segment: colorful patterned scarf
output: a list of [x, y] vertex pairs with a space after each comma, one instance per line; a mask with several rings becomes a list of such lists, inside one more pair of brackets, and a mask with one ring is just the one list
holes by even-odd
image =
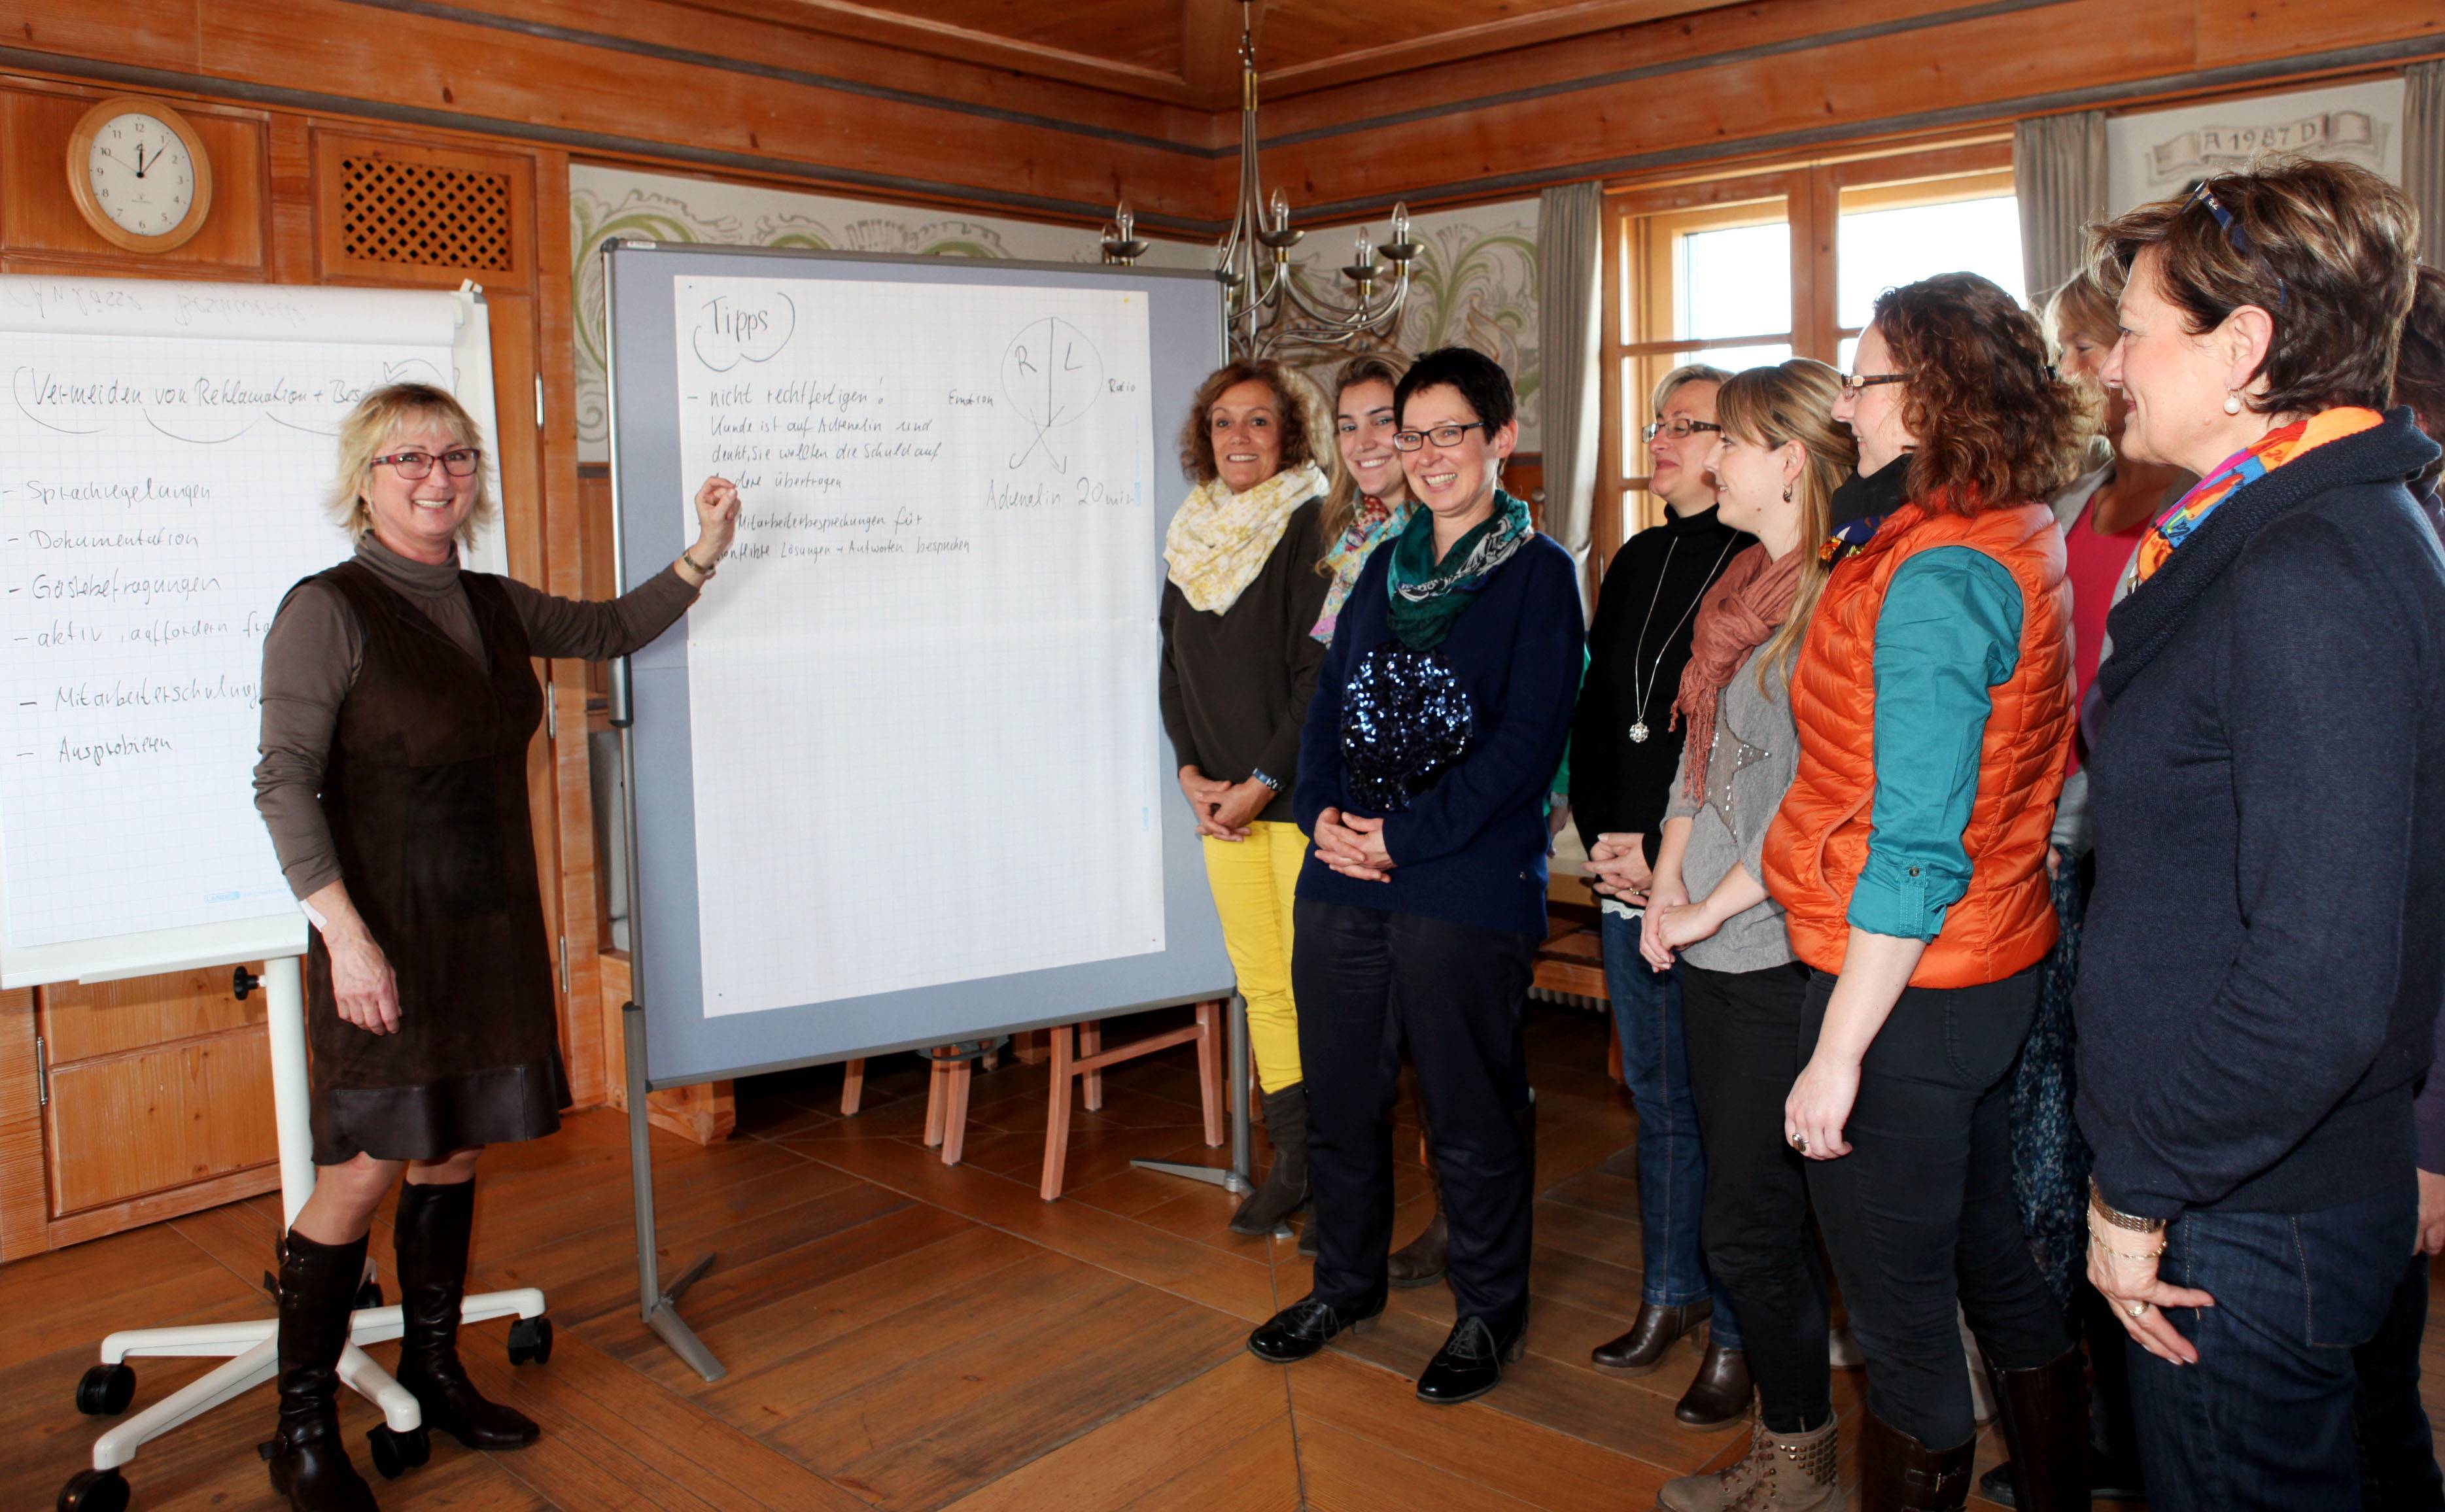
[[2210, 472], [2163, 515], [2141, 540], [2133, 568], [2135, 583], [2146, 582], [2223, 501], [2244, 487], [2318, 446], [2380, 426], [2384, 419], [2376, 410], [2342, 405], [2272, 430]]
[[1462, 536], [1438, 562], [1435, 552], [1432, 512], [1417, 509], [1401, 534], [1393, 542], [1388, 582], [1391, 628], [1404, 645], [1422, 652], [1438, 646], [1490, 575], [1536, 533], [1527, 505], [1497, 488], [1492, 515]]
[[1339, 613], [1374, 547], [1404, 529], [1416, 505], [1406, 499], [1397, 506], [1387, 506], [1377, 497], [1366, 495], [1359, 498], [1353, 522], [1325, 554], [1323, 562], [1333, 574], [1320, 616], [1310, 633], [1320, 643], [1331, 644]]
[[1197, 610], [1225, 613], [1264, 568], [1293, 513], [1307, 500], [1323, 495], [1329, 484], [1313, 462], [1278, 473], [1246, 492], [1234, 495], [1218, 477], [1195, 488], [1172, 519], [1165, 539], [1167, 575]]

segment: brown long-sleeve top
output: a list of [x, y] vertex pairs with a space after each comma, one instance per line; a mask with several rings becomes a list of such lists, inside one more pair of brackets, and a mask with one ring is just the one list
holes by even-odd
[[[292, 892], [302, 900], [342, 876], [320, 800], [322, 777], [340, 706], [361, 672], [364, 628], [339, 592], [310, 580], [289, 594], [266, 635], [260, 755], [253, 777], [257, 804]], [[602, 661], [628, 654], [651, 643], [695, 602], [699, 589], [668, 568], [615, 601], [588, 602], [554, 597], [512, 578], [500, 578], [536, 657]], [[429, 617], [454, 642], [481, 663], [485, 654], [457, 562], [429, 566], [394, 553], [369, 534], [359, 538], [356, 559]]]

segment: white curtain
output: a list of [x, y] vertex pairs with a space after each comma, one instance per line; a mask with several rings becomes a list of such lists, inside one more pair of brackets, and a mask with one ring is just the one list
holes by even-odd
[[1600, 289], [1602, 193], [1598, 184], [1588, 182], [1549, 189], [1540, 194], [1538, 233], [1541, 367], [1541, 434], [1546, 530], [1584, 565], [1590, 549], [1599, 433]]
[[2445, 60], [2412, 65], [2405, 70], [2406, 87], [2402, 168], [2404, 188], [2417, 209], [2420, 219], [2419, 257], [2429, 265], [2445, 268]]
[[2086, 226], [2105, 219], [2108, 212], [2107, 138], [2104, 113], [2092, 111], [2022, 121], [2015, 129], [2013, 162], [2027, 299], [2035, 308], [2083, 265]]

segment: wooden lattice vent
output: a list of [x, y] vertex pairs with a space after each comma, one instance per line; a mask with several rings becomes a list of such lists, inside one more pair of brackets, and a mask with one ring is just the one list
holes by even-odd
[[508, 272], [516, 266], [512, 177], [473, 168], [384, 156], [350, 154], [339, 159], [339, 238], [341, 253], [350, 262]]

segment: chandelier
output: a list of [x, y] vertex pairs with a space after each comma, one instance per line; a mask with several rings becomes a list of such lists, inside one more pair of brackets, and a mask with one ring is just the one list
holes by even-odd
[[[1394, 332], [1409, 291], [1411, 262], [1423, 253], [1423, 245], [1411, 239], [1406, 204], [1395, 204], [1391, 214], [1391, 243], [1377, 249], [1363, 226], [1357, 233], [1353, 261], [1339, 271], [1350, 286], [1346, 302], [1306, 288], [1289, 256], [1307, 233], [1292, 226], [1290, 202], [1280, 189], [1266, 196], [1260, 178], [1258, 121], [1259, 89], [1250, 0], [1241, 0], [1243, 26], [1241, 44], [1241, 127], [1239, 183], [1233, 219], [1216, 247], [1214, 275], [1223, 289], [1225, 335], [1232, 359], [1261, 359], [1281, 347], [1348, 348], [1368, 338], [1388, 338]], [[1129, 266], [1148, 251], [1148, 243], [1134, 236], [1133, 215], [1123, 201], [1101, 241], [1104, 262]]]

